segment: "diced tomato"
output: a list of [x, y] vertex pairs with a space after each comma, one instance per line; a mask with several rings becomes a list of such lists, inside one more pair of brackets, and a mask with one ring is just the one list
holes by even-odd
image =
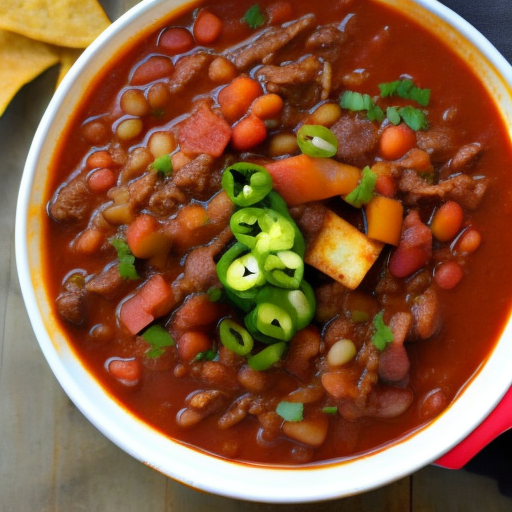
[[208, 154], [214, 157], [220, 157], [223, 153], [230, 140], [232, 131], [230, 126], [221, 116], [217, 115], [206, 105], [202, 103], [182, 125], [179, 135], [179, 142], [181, 150], [186, 153]]

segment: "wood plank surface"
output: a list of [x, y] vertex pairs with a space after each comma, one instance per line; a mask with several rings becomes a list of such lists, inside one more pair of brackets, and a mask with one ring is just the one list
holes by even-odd
[[[17, 193], [24, 163], [33, 134], [53, 91], [57, 70], [52, 68], [22, 90], [0, 119], [0, 319], [1, 330], [0, 349], [0, 512], [119, 512], [209, 512], [213, 511], [238, 512], [300, 511], [305, 512], [412, 512], [511, 512], [512, 500], [500, 494], [495, 480], [465, 471], [451, 471], [432, 466], [380, 489], [353, 497], [317, 504], [291, 505], [273, 505], [252, 503], [204, 494], [173, 481], [145, 466], [126, 454], [108, 440], [88, 422], [63, 392], [42, 355], [29, 322], [20, 293], [14, 258], [14, 224]], [[103, 5], [112, 20], [137, 2], [133, 0], [102, 0]]]

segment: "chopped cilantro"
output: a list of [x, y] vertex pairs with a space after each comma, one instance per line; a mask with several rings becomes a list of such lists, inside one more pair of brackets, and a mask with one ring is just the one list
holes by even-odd
[[210, 349], [210, 350], [199, 352], [194, 359], [196, 361], [211, 361], [215, 359], [217, 355], [216, 351], [212, 349]]
[[370, 201], [373, 196], [377, 176], [367, 165], [363, 170], [361, 179], [357, 187], [348, 194], [345, 199], [348, 203], [358, 208]]
[[247, 24], [250, 28], [255, 29], [259, 28], [261, 26], [266, 23], [266, 18], [262, 11], [260, 7], [256, 4], [249, 8], [244, 15], [243, 19]]
[[322, 409], [323, 414], [334, 415], [336, 414], [338, 410], [336, 406], [327, 406]]
[[303, 407], [304, 407], [302, 403], [296, 403], [284, 401], [281, 401], [278, 405], [276, 409], [277, 414], [282, 417], [285, 421], [294, 422], [302, 421], [303, 417]]
[[396, 96], [406, 99], [410, 99], [422, 106], [428, 106], [430, 99], [430, 89], [422, 89], [417, 87], [411, 79], [403, 79], [395, 81], [379, 84], [379, 88], [381, 92], [381, 97]]
[[416, 131], [419, 130], [426, 130], [428, 127], [428, 123], [425, 114], [420, 110], [411, 106], [406, 106], [398, 109], [400, 116], [407, 125], [412, 129]]
[[383, 317], [383, 313], [379, 312], [373, 319], [373, 324], [376, 330], [371, 339], [374, 345], [380, 350], [384, 350], [387, 345], [393, 341], [394, 336], [391, 330], [384, 322]]
[[116, 249], [119, 261], [118, 268], [120, 274], [123, 279], [134, 280], [138, 279], [139, 276], [135, 267], [135, 257], [131, 251], [125, 238], [120, 234], [109, 239], [110, 244]]
[[165, 174], [169, 174], [173, 172], [173, 168], [170, 155], [166, 154], [155, 159], [153, 163], [151, 164], [150, 168], [156, 171]]
[[151, 347], [146, 353], [147, 357], [151, 358], [155, 358], [161, 356], [164, 352], [165, 347], [172, 346], [174, 345], [174, 340], [170, 335], [162, 326], [158, 325], [154, 325], [146, 329], [142, 334], [142, 338], [149, 343]]
[[345, 108], [355, 112], [366, 111], [367, 116], [370, 121], [375, 121], [373, 120], [382, 121], [384, 118], [384, 114], [381, 108], [377, 106], [371, 97], [367, 94], [363, 94], [352, 91], [344, 91], [339, 99], [339, 103], [342, 108]]

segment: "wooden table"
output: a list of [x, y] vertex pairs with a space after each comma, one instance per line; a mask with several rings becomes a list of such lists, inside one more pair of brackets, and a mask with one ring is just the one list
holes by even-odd
[[[104, 437], [87, 421], [66, 396], [52, 374], [38, 346], [21, 298], [14, 257], [14, 225], [16, 198], [24, 163], [33, 134], [53, 91], [57, 70], [53, 68], [24, 88], [17, 96], [0, 120], [0, 322], [1, 328], [0, 349], [0, 512], [64, 512], [95, 511], [116, 512], [165, 511], [169, 512], [232, 511], [262, 512], [272, 510], [294, 511], [425, 512], [487, 511], [492, 512], [511, 512], [512, 499], [501, 494], [494, 479], [465, 470], [453, 471], [431, 466], [383, 488], [350, 498], [318, 504], [292, 505], [269, 505], [238, 501], [207, 495], [188, 488], [165, 477], [128, 456]], [[115, 19], [137, 0], [102, 0], [111, 19]], [[492, 468], [496, 460], [484, 452], [482, 462]], [[506, 445], [505, 461], [512, 453]]]

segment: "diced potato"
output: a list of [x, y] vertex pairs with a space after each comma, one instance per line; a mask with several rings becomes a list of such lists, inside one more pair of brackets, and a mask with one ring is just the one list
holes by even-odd
[[345, 220], [328, 210], [326, 214], [322, 229], [306, 252], [305, 262], [323, 272], [350, 289], [356, 289], [378, 257], [385, 244], [370, 239]]

